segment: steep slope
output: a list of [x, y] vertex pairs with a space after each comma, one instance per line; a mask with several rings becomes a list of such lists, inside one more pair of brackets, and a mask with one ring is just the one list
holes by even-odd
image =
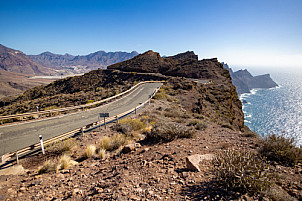
[[0, 68], [6, 71], [20, 73], [36, 75], [43, 75], [48, 74], [52, 72], [51, 70], [38, 64], [33, 61], [26, 55], [23, 52], [16, 50], [8, 48], [0, 44]]
[[260, 88], [264, 88], [264, 89], [268, 88], [272, 88], [278, 86], [272, 79], [269, 74], [267, 74], [256, 76], [251, 75], [251, 73], [246, 70], [239, 70], [235, 72], [233, 72], [231, 68], [225, 63], [223, 63], [223, 67], [229, 71], [232, 78], [232, 82], [235, 86], [238, 94], [249, 93], [251, 89]]
[[184, 81], [169, 81], [172, 85], [172, 89], [183, 89], [185, 90], [194, 88], [193, 97], [191, 101], [188, 101], [188, 105], [194, 113], [198, 113], [206, 116], [222, 124], [230, 125], [237, 130], [243, 130], [244, 126], [244, 118], [242, 110], [242, 106], [237, 94], [236, 89], [232, 83], [228, 70], [224, 69], [222, 64], [215, 59], [208, 59], [198, 60], [198, 57], [192, 52], [187, 52], [169, 57], [161, 57], [157, 52], [149, 51], [139, 55], [130, 60], [115, 64], [107, 67], [109, 69], [116, 69], [124, 71], [133, 72], [131, 71], [150, 73], [160, 73], [167, 76], [172, 76], [212, 80], [211, 84], [198, 85], [195, 87], [184, 83]]
[[150, 50], [144, 53], [137, 56], [132, 59], [112, 65], [107, 67], [109, 69], [116, 69], [129, 72], [133, 71], [137, 72], [160, 73], [164, 75], [173, 76], [178, 76], [192, 78], [196, 78], [209, 79], [221, 81], [225, 80], [230, 74], [222, 68], [222, 64], [218, 62], [216, 58], [210, 59], [198, 60], [198, 56], [193, 53], [195, 52], [187, 52], [179, 54], [174, 56], [168, 57], [162, 57], [157, 53]]
[[104, 68], [109, 65], [126, 60], [130, 59], [137, 55], [138, 53], [134, 51], [130, 53], [124, 52], [111, 52], [100, 51], [86, 55], [79, 56], [75, 56], [68, 54], [63, 55], [50, 53], [51, 52], [45, 52], [41, 54], [37, 55], [29, 55], [30, 58], [41, 65], [51, 67], [57, 69], [62, 69], [62, 67], [85, 67], [87, 68], [83, 68], [83, 72], [86, 72], [90, 70], [94, 70], [98, 68]]

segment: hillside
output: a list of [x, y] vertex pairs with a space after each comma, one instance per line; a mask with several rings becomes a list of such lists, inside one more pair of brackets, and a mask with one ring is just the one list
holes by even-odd
[[232, 71], [232, 70], [227, 64], [223, 63], [224, 68], [229, 70], [230, 74], [232, 78], [232, 82], [236, 88], [237, 92], [239, 95], [245, 93], [250, 93], [250, 90], [258, 88], [262, 88], [264, 89], [276, 87], [279, 86], [272, 79], [269, 74], [260, 75], [256, 76], [251, 75], [251, 73], [246, 70], [239, 70], [235, 72]]
[[0, 44], [0, 69], [2, 69], [9, 72], [21, 73], [25, 74], [38, 75], [48, 75], [53, 72], [51, 69], [42, 66], [38, 64], [33, 61], [26, 55], [22, 52], [17, 50], [11, 49]]
[[[70, 139], [47, 146], [45, 155], [39, 154], [20, 160], [20, 165], [8, 170], [0, 170], [0, 195], [7, 200], [298, 200], [302, 199], [301, 182], [302, 168], [300, 162], [291, 167], [270, 159], [263, 158], [258, 155], [265, 142], [245, 127], [241, 103], [232, 84], [230, 74], [216, 59], [199, 60], [193, 52], [182, 53], [172, 57], [163, 58], [157, 53], [149, 51], [130, 60], [111, 66], [106, 70], [98, 69], [80, 76], [62, 79], [45, 86], [38, 87], [28, 90], [12, 102], [0, 102], [2, 114], [8, 111], [21, 112], [34, 110], [37, 104], [42, 109], [46, 107], [75, 105], [104, 98], [127, 89], [135, 83], [145, 80], [156, 80], [165, 81], [160, 90], [146, 106], [128, 118], [112, 124], [105, 129], [96, 129]], [[213, 80], [203, 84], [190, 78]], [[291, 148], [298, 157], [302, 155], [302, 150]], [[4, 174], [22, 174], [17, 176]]]
[[223, 82], [228, 79], [229, 73], [223, 69], [222, 64], [217, 61], [217, 59], [208, 59], [198, 60], [198, 56], [193, 53], [195, 52], [187, 52], [179, 54], [174, 56], [168, 57], [162, 57], [157, 53], [152, 51], [148, 51], [144, 53], [137, 56], [132, 59], [112, 65], [107, 67], [107, 69], [116, 69], [129, 72], [133, 71], [136, 72], [160, 73], [164, 75], [171, 76], [178, 76], [190, 78], [195, 78], [210, 79], [215, 80], [218, 82]]
[[124, 52], [111, 52], [100, 51], [86, 55], [81, 55], [75, 56], [68, 54], [61, 55], [59, 54], [54, 54], [50, 52], [45, 52], [38, 55], [28, 55], [31, 59], [41, 65], [53, 68], [59, 70], [71, 71], [73, 73], [85, 73], [91, 70], [95, 70], [99, 68], [104, 68], [109, 65], [130, 59], [137, 55], [138, 53], [134, 51], [130, 53]]
[[17, 96], [21, 94], [23, 92], [29, 89], [37, 86], [44, 85], [48, 84], [54, 81], [54, 79], [31, 79], [31, 75], [6, 71], [2, 69], [0, 69], [0, 99], [5, 97], [12, 96]]
[[[204, 115], [222, 125], [228, 126], [238, 130], [243, 130], [244, 126], [244, 117], [241, 109], [242, 105], [237, 95], [235, 88], [232, 84], [229, 74], [216, 59], [210, 59], [198, 61], [197, 55], [192, 52], [183, 53], [172, 57], [163, 58], [157, 53], [149, 51], [129, 60], [108, 67], [108, 70], [98, 70], [92, 71], [81, 76], [72, 77], [56, 81], [46, 86], [37, 87], [26, 91], [16, 99], [4, 102], [0, 102], [0, 114], [17, 113], [21, 113], [29, 111], [34, 111], [37, 104], [41, 110], [50, 107], [63, 107], [75, 105], [84, 104], [88, 101], [96, 101], [113, 95], [119, 92], [124, 91], [136, 82], [147, 80], [164, 80], [173, 85], [173, 90], [190, 90], [192, 94], [192, 100], [188, 100], [186, 108], [194, 113]], [[187, 78], [212, 79], [212, 84], [199, 84]], [[112, 69], [117, 69], [130, 72], [122, 72]], [[181, 77], [171, 77], [171, 75], [176, 76]]]

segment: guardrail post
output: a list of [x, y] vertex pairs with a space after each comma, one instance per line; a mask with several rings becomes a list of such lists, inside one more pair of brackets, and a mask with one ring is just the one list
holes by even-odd
[[119, 123], [118, 120], [118, 115], [116, 115], [116, 123], [118, 124]]
[[82, 127], [81, 130], [82, 136], [84, 136], [84, 127]]
[[42, 152], [44, 155], [45, 153], [43, 142], [42, 135], [39, 135], [40, 141]]
[[137, 108], [135, 106], [135, 114], [137, 114]]
[[106, 117], [104, 115], [104, 125], [106, 131], [106, 120], [105, 119]]
[[19, 160], [18, 151], [16, 153], [16, 160], [17, 164], [19, 164]]

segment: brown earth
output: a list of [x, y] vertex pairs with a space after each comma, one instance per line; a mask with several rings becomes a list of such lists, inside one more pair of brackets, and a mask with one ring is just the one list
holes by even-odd
[[54, 79], [31, 79], [29, 78], [35, 75], [33, 75], [10, 72], [0, 69], [0, 99], [6, 97], [12, 96], [15, 97], [19, 95], [23, 92], [31, 88], [42, 85], [46, 85], [54, 81]]
[[[263, 196], [250, 197], [239, 193], [233, 193], [217, 186], [212, 170], [212, 165], [210, 161], [205, 161], [199, 165], [201, 172], [191, 172], [186, 168], [185, 157], [196, 154], [214, 154], [227, 149], [256, 151], [261, 145], [261, 140], [257, 137], [248, 137], [243, 133], [226, 128], [209, 121], [200, 115], [198, 119], [207, 124], [207, 128], [203, 130], [197, 130], [194, 139], [177, 139], [171, 142], [152, 144], [140, 141], [141, 146], [136, 148], [136, 150], [126, 154], [116, 153], [110, 153], [109, 157], [104, 160], [96, 159], [78, 160], [79, 164], [66, 170], [38, 175], [37, 168], [43, 161], [57, 157], [49, 154], [36, 156], [19, 161], [27, 169], [25, 174], [16, 176], [0, 176], [0, 200], [259, 200], [270, 200], [271, 198]], [[282, 179], [272, 190], [277, 189], [279, 195], [294, 200], [302, 199], [302, 169], [301, 165], [293, 168], [285, 167], [272, 163], [271, 168], [278, 172]], [[96, 131], [77, 137], [78, 146], [70, 155], [75, 159], [80, 159], [86, 147], [90, 144], [98, 144], [100, 138], [105, 135], [112, 135], [117, 132], [112, 127], [108, 130]], [[175, 109], [178, 104], [161, 100], [157, 100], [140, 111], [142, 116], [154, 114], [164, 117], [172, 107], [177, 113], [191, 114], [182, 107]], [[165, 117], [172, 121], [179, 122], [187, 126], [193, 117]]]

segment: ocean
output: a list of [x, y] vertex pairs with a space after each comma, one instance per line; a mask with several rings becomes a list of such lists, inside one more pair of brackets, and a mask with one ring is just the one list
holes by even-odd
[[253, 131], [264, 137], [270, 134], [282, 135], [286, 137], [295, 138], [297, 145], [302, 145], [302, 73], [296, 73], [270, 73], [272, 78], [280, 86], [272, 89], [253, 89], [250, 93], [242, 94], [240, 97], [241, 101], [245, 100], [243, 104], [243, 110], [245, 117], [245, 124]]

